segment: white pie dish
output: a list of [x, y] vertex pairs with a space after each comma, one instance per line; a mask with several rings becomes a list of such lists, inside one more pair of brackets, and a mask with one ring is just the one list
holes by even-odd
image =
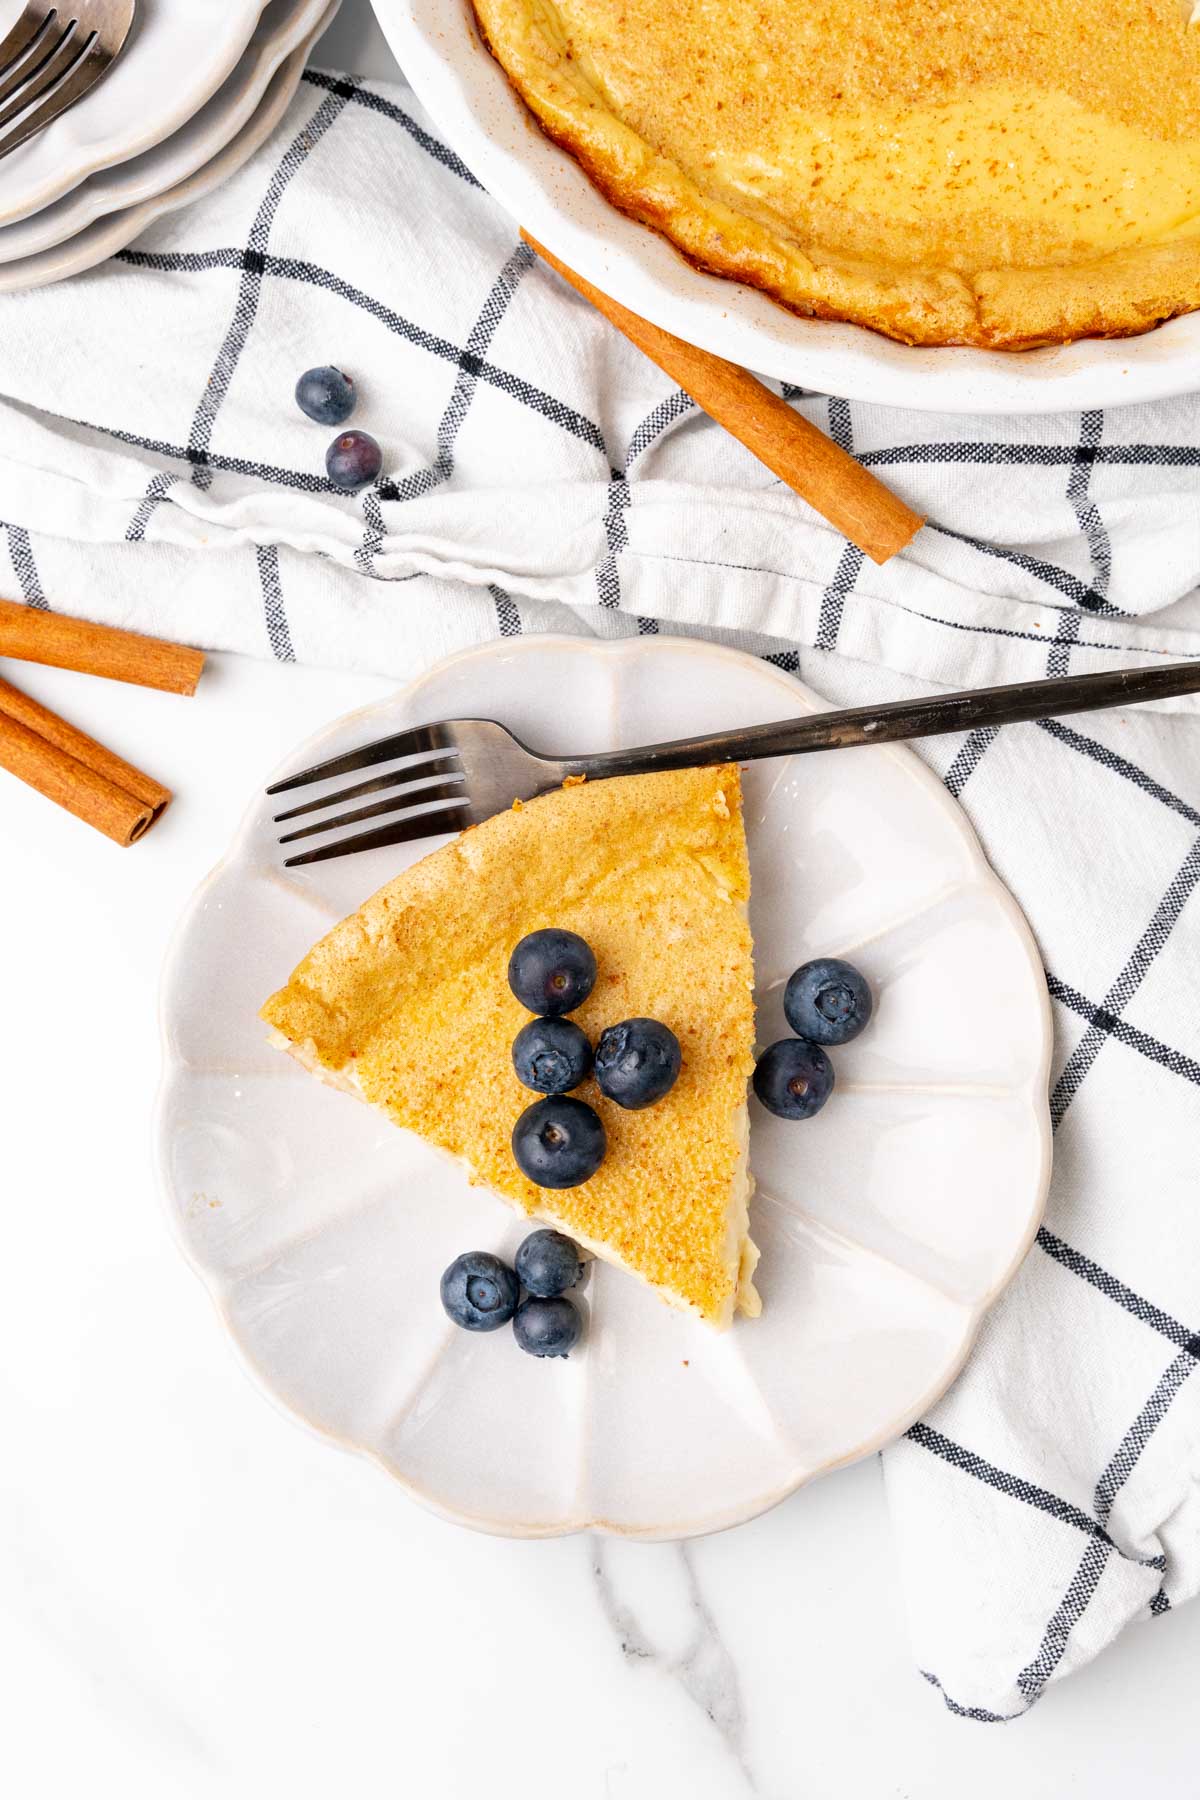
[[0, 263], [34, 255], [70, 240], [98, 220], [161, 196], [213, 160], [254, 116], [278, 67], [329, 15], [329, 0], [269, 0], [237, 65], [211, 98], [189, 119], [150, 150], [91, 175], [57, 201], [28, 217], [0, 227]]
[[[756, 1515], [819, 1473], [881, 1447], [930, 1405], [956, 1375], [986, 1308], [1019, 1265], [1040, 1219], [1051, 1162], [1046, 1090], [1051, 1032], [1044, 977], [1028, 930], [947, 792], [908, 751], [880, 747], [749, 767], [746, 784], [762, 1044], [781, 1034], [780, 985], [795, 964], [824, 951], [851, 954], [878, 988], [872, 1029], [837, 1055], [839, 1089], [816, 1120], [787, 1126], [752, 1104], [751, 1153], [760, 1188], [751, 1212], [765, 1313], [720, 1335], [668, 1308], [625, 1274], [595, 1263], [585, 1291], [587, 1344], [564, 1364], [523, 1357], [508, 1332], [481, 1338], [450, 1327], [437, 1301], [440, 1271], [466, 1248], [514, 1253], [527, 1225], [448, 1160], [350, 1098], [325, 1089], [269, 1044], [256, 1010], [317, 936], [431, 843], [283, 872], [268, 800], [257, 794], [228, 854], [182, 920], [163, 981], [165, 1072], [157, 1132], [163, 1182], [174, 1227], [250, 1370], [269, 1397], [329, 1438], [374, 1457], [416, 1497], [445, 1516], [496, 1533], [541, 1537], [590, 1528], [648, 1539], [694, 1536]], [[489, 713], [545, 748], [598, 748], [784, 716], [819, 704], [796, 683], [752, 657], [665, 637], [613, 643], [530, 638], [453, 657], [390, 700], [340, 721], [289, 757], [293, 767], [420, 720]], [[563, 694], [570, 693], [570, 747], [560, 743]]]
[[740, 364], [800, 386], [879, 404], [953, 413], [1041, 413], [1157, 399], [1200, 390], [1200, 313], [1189, 315], [1136, 339], [1084, 339], [1074, 345], [1017, 353], [960, 348], [911, 348], [860, 327], [798, 318], [752, 289], [702, 273], [688, 265], [663, 238], [627, 219], [603, 199], [574, 160], [543, 135], [478, 37], [469, 0], [372, 0], [380, 25], [415, 91], [449, 141], [491, 194], [542, 244], [605, 292], [669, 331]]

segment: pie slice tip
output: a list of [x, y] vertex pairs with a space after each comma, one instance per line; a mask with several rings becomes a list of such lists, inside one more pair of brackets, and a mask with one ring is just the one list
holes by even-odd
[[[749, 1237], [748, 1080], [754, 1063], [753, 965], [748, 919], [749, 876], [738, 770], [730, 766], [629, 777], [563, 788], [470, 830], [401, 873], [317, 943], [261, 1011], [281, 1045], [321, 1079], [364, 1100], [466, 1165], [471, 1175], [514, 1207], [563, 1230], [594, 1254], [639, 1277], [668, 1302], [721, 1328], [736, 1310], [760, 1311], [752, 1276], [759, 1255]], [[519, 938], [548, 924], [575, 930], [591, 944], [600, 970], [594, 992], [574, 1016], [594, 1043], [605, 1026], [636, 1015], [659, 1018], [677, 1034], [684, 1056], [679, 1080], [661, 1103], [627, 1112], [605, 1099], [590, 1079], [577, 1091], [602, 1117], [609, 1145], [605, 1159], [592, 1179], [572, 1190], [541, 1190], [522, 1174], [511, 1155], [511, 1127], [533, 1098], [512, 1071], [511, 1043], [528, 1016], [507, 987], [507, 959]]]

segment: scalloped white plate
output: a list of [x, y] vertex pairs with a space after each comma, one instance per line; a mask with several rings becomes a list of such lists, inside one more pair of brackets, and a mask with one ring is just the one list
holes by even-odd
[[276, 68], [251, 116], [223, 147], [191, 175], [138, 204], [105, 215], [63, 241], [37, 253], [0, 261], [0, 294], [35, 289], [90, 270], [133, 242], [157, 219], [183, 207], [215, 190], [248, 161], [278, 126], [296, 92], [312, 48], [336, 14], [342, 0], [329, 0], [327, 8]]
[[55, 203], [22, 220], [0, 226], [0, 263], [31, 256], [71, 239], [99, 219], [153, 199], [182, 182], [221, 152], [253, 117], [276, 70], [298, 45], [310, 42], [318, 22], [323, 30], [330, 17], [329, 0], [269, 0], [235, 69], [208, 102], [160, 144], [142, 154], [95, 173]]
[[546, 247], [605, 292], [669, 331], [740, 364], [806, 387], [878, 404], [952, 413], [1014, 414], [1113, 405], [1168, 397], [1200, 390], [1200, 312], [1179, 319], [1141, 337], [1116, 340], [1086, 339], [1067, 346], [1018, 353], [904, 346], [857, 326], [797, 318], [753, 289], [694, 270], [663, 238], [623, 216], [598, 193], [575, 161], [542, 134], [477, 35], [468, 0], [371, 0], [381, 26], [412, 87], [460, 155], [493, 196]]
[[[90, 174], [150, 149], [187, 122], [225, 81], [245, 51], [265, 0], [140, 0], [130, 34], [113, 67], [87, 96], [0, 163], [0, 224], [24, 217], [56, 200]], [[0, 39], [20, 15], [23, 0], [0, 0]]]
[[[1017, 1269], [1040, 1220], [1051, 1162], [1046, 1088], [1052, 1034], [1044, 977], [1028, 928], [945, 789], [907, 750], [881, 747], [750, 765], [745, 779], [761, 1043], [782, 1034], [781, 988], [792, 968], [817, 953], [849, 954], [872, 980], [879, 1002], [870, 1030], [836, 1055], [838, 1087], [821, 1115], [799, 1126], [775, 1120], [752, 1101], [751, 1149], [759, 1190], [752, 1209], [765, 1314], [719, 1335], [671, 1310], [632, 1279], [597, 1262], [588, 1272], [586, 1344], [566, 1362], [541, 1363], [520, 1353], [508, 1332], [479, 1338], [452, 1328], [439, 1308], [438, 1276], [457, 1253], [475, 1247], [511, 1256], [528, 1225], [446, 1159], [357, 1102], [321, 1087], [268, 1043], [256, 1011], [315, 938], [428, 846], [399, 847], [284, 873], [265, 795], [257, 794], [228, 855], [191, 904], [169, 959], [163, 993], [166, 1070], [158, 1123], [161, 1169], [177, 1234], [249, 1368], [269, 1396], [330, 1439], [373, 1456], [417, 1498], [449, 1518], [498, 1533], [542, 1537], [590, 1528], [653, 1540], [705, 1533], [753, 1517], [814, 1476], [883, 1446], [937, 1399], [962, 1365], [984, 1311]], [[486, 713], [546, 748], [608, 748], [812, 711], [817, 697], [754, 657], [666, 637], [604, 644], [542, 637], [454, 656], [390, 700], [341, 720], [288, 757], [292, 768], [416, 722]]]

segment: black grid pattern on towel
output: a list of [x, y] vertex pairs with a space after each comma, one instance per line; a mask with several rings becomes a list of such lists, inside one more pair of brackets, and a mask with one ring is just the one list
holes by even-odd
[[[374, 321], [381, 331], [445, 365], [451, 380], [430, 463], [403, 476], [385, 473], [363, 495], [358, 567], [369, 575], [388, 526], [407, 503], [453, 477], [458, 439], [484, 386], [589, 452], [607, 486], [594, 569], [595, 599], [608, 613], [623, 611], [623, 566], [631, 553], [639, 460], [697, 410], [679, 390], [655, 406], [621, 447], [539, 368], [525, 373], [492, 349], [497, 330], [534, 260], [524, 246], [508, 243], [463, 342], [360, 287], [333, 266], [272, 248], [277, 213], [314, 151], [353, 115], [368, 114], [429, 162], [431, 176], [478, 191], [478, 183], [456, 154], [407, 108], [348, 78], [308, 71], [317, 107], [271, 168], [245, 242], [120, 253], [125, 264], [166, 273], [179, 282], [207, 284], [234, 275], [236, 284], [219, 349], [198, 395], [185, 437], [176, 442], [137, 435], [116, 417], [83, 426], [164, 461], [132, 508], [125, 537], [134, 544], [153, 534], [155, 516], [191, 483], [205, 490], [224, 475], [299, 492], [331, 494], [325, 476], [214, 448], [221, 412], [253, 336], [264, 290], [272, 283], [295, 283]], [[1076, 538], [1061, 562], [931, 522], [944, 553], [965, 559], [964, 587], [1000, 562], [1054, 620], [1050, 633], [951, 615], [951, 602], [918, 608], [893, 595], [888, 603], [950, 642], [964, 634], [1039, 646], [1047, 675], [1067, 673], [1081, 652], [1142, 656], [1114, 633], [1120, 611], [1109, 598], [1113, 561], [1100, 478], [1109, 470], [1200, 470], [1200, 444], [1121, 440], [1098, 408], [1062, 422], [1062, 442], [1003, 441], [998, 438], [860, 444], [865, 435], [851, 403], [830, 397], [825, 425], [834, 439], [872, 469], [970, 470], [972, 480], [1002, 481], [1006, 471], [1036, 469], [1053, 486]], [[1164, 1557], [1137, 1558], [1119, 1544], [1111, 1518], [1122, 1489], [1200, 1359], [1200, 1324], [1181, 1320], [1075, 1244], [1043, 1225], [1035, 1252], [1151, 1333], [1166, 1359], [1150, 1391], [1113, 1437], [1086, 1508], [919, 1421], [908, 1440], [943, 1467], [945, 1480], [981, 1482], [1005, 1501], [1042, 1515], [1080, 1542], [1078, 1559], [1045, 1623], [1037, 1649], [1012, 1680], [1028, 1709], [1059, 1664], [1112, 1559], [1163, 1571]], [[1200, 1085], [1200, 1059], [1124, 1015], [1169, 943], [1200, 881], [1200, 835], [1170, 874], [1104, 991], [1094, 994], [1071, 967], [1048, 973], [1050, 993], [1064, 1020], [1084, 1026], [1054, 1088], [1053, 1121], [1061, 1126], [1099, 1061], [1115, 1043], [1161, 1072], [1163, 1081]], [[1088, 768], [1090, 781], [1127, 784], [1200, 832], [1200, 798], [1174, 794], [1156, 777], [1077, 727], [1048, 720], [1039, 728]], [[864, 564], [862, 553], [846, 543], [830, 558], [805, 646], [838, 650]], [[277, 549], [258, 544], [255, 553], [265, 639], [276, 659], [296, 657]], [[0, 522], [0, 532], [19, 591], [30, 606], [47, 604], [28, 534], [19, 524]], [[967, 797], [999, 734], [970, 733], [952, 759], [944, 781], [955, 798]], [[520, 600], [493, 581], [488, 584], [497, 637], [513, 637], [524, 629]], [[932, 1671], [922, 1671], [953, 1713], [985, 1723], [1018, 1715], [960, 1703]], [[801, 650], [784, 646], [765, 653], [778, 668], [799, 673]], [[627, 610], [627, 628], [653, 634], [659, 623]], [[1153, 1616], [1170, 1609], [1165, 1580], [1147, 1604]], [[784, 399], [813, 405], [815, 397], [785, 385]]]
[[0, 521], [0, 528], [5, 534], [9, 559], [23, 599], [28, 605], [43, 610], [47, 609], [48, 605], [35, 562], [28, 531], [17, 525]]
[[278, 552], [276, 546], [256, 546], [256, 559], [263, 600], [264, 622], [273, 657], [280, 661], [293, 662], [295, 657], [284, 604]]
[[512, 637], [521, 635], [523, 627], [520, 611], [510, 594], [495, 583], [489, 585], [489, 591], [495, 607], [499, 634], [502, 637]]
[[[1113, 1539], [1108, 1528], [1115, 1501], [1153, 1435], [1200, 1360], [1200, 1328], [1183, 1322], [1042, 1224], [1035, 1243], [1048, 1258], [1175, 1347], [1155, 1385], [1114, 1446], [1096, 1481], [1091, 1514], [1013, 1472], [1005, 1471], [920, 1421], [908, 1429], [908, 1440], [945, 1461], [962, 1474], [1024, 1504], [1035, 1507], [1089, 1538], [1056, 1607], [1046, 1623], [1036, 1654], [1013, 1677], [1024, 1704], [1012, 1714], [965, 1706], [948, 1693], [935, 1672], [922, 1671], [954, 1714], [984, 1722], [1002, 1722], [1019, 1716], [1038, 1700], [1067, 1649], [1074, 1628], [1085, 1613], [1113, 1555], [1165, 1572], [1166, 1557], [1134, 1558]], [[1200, 1083], [1200, 1061], [1125, 1020], [1122, 1014], [1165, 949], [1190, 898], [1200, 886], [1200, 839], [1197, 835], [1176, 868], [1107, 992], [1099, 1002], [1087, 997], [1053, 971], [1046, 974], [1051, 997], [1070, 1014], [1085, 1020], [1085, 1031], [1067, 1059], [1051, 1094], [1051, 1121], [1057, 1131], [1107, 1043], [1115, 1041], [1187, 1082]], [[1127, 759], [1074, 727], [1051, 719], [1035, 727], [1109, 778], [1127, 783], [1191, 825], [1200, 825], [1199, 810]], [[951, 792], [960, 797], [998, 733], [970, 733], [954, 756], [944, 779]], [[1146, 1602], [1152, 1617], [1171, 1609], [1165, 1584]], [[1103, 578], [1103, 538], [1088, 534], [1099, 577]], [[1085, 436], [1098, 439], [1100, 415], [1085, 415]], [[1082, 511], [1087, 505], [1080, 487], [1072, 498]]]
[[[264, 284], [273, 280], [310, 284], [373, 317], [383, 328], [455, 368], [457, 374], [442, 433], [456, 435], [480, 381], [592, 448], [608, 473], [609, 489], [595, 574], [597, 600], [609, 610], [622, 606], [621, 560], [630, 547], [628, 511], [637, 501], [631, 466], [657, 436], [696, 408], [684, 394], [669, 396], [661, 423], [649, 418], [615, 461], [598, 424], [561, 395], [487, 355], [491, 332], [527, 265], [518, 251], [496, 273], [496, 285], [468, 340], [457, 344], [426, 322], [414, 319], [317, 261], [275, 254], [270, 243], [273, 224], [286, 192], [322, 139], [334, 135], [347, 110], [366, 111], [401, 132], [434, 166], [474, 189], [479, 185], [454, 152], [404, 107], [351, 78], [309, 70], [304, 82], [324, 97], [273, 168], [245, 243], [160, 252], [129, 249], [119, 254], [125, 263], [198, 279], [217, 271], [237, 271], [239, 279], [229, 325], [198, 402], [186, 442], [153, 441], [126, 431], [117, 421], [86, 421], [87, 427], [186, 466], [193, 482], [206, 487], [223, 472], [313, 493], [333, 491], [325, 476], [212, 449], [215, 426], [256, 319]], [[1082, 414], [1074, 440], [1056, 444], [991, 441], [899, 443], [855, 452], [867, 467], [974, 465], [996, 469], [1033, 466], [1066, 473], [1066, 497], [1091, 564], [1089, 576], [1026, 552], [933, 525], [933, 529], [985, 563], [1000, 558], [1029, 579], [1059, 613], [1053, 636], [908, 609], [912, 615], [948, 631], [1026, 640], [1046, 646], [1048, 674], [1068, 671], [1075, 648], [1130, 654], [1127, 646], [1084, 630], [1084, 621], [1118, 613], [1107, 599], [1112, 555], [1100, 505], [1091, 490], [1096, 469], [1121, 466], [1200, 467], [1200, 447], [1190, 444], [1104, 442], [1104, 413], [1097, 409]], [[441, 441], [434, 466], [399, 481], [385, 472], [361, 497], [364, 532], [357, 562], [369, 574], [388, 517], [379, 502], [401, 503], [445, 476], [445, 449]], [[861, 552], [846, 544], [822, 592], [812, 642], [820, 649], [837, 649], [844, 609], [865, 565]], [[837, 442], [855, 453], [854, 409], [847, 400], [827, 399], [827, 429]], [[147, 494], [129, 522], [132, 539], [142, 536], [166, 489]], [[808, 398], [800, 388], [784, 385], [788, 400]]]

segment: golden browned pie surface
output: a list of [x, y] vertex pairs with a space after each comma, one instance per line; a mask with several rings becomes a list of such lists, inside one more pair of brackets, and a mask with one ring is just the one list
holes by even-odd
[[[569, 787], [489, 820], [409, 868], [320, 941], [261, 1011], [302, 1062], [468, 1164], [475, 1176], [516, 1207], [559, 1226], [597, 1253], [642, 1277], [673, 1303], [723, 1326], [736, 1305], [758, 1310], [750, 1278], [757, 1255], [747, 1237], [746, 1097], [753, 1060], [753, 967], [747, 912], [749, 876], [738, 771], [731, 767], [649, 775]], [[509, 991], [506, 966], [513, 947], [526, 933], [549, 925], [572, 929], [589, 941], [599, 964], [595, 990], [574, 1016], [594, 1042], [604, 1026], [639, 1015], [669, 1024], [682, 1045], [682, 1070], [674, 1088], [657, 1106], [630, 1113], [605, 1100], [591, 1081], [576, 1091], [601, 1114], [609, 1141], [606, 1158], [592, 1179], [573, 1190], [543, 1191], [521, 1174], [510, 1151], [513, 1125], [535, 1096], [519, 1084], [511, 1064], [512, 1041], [529, 1016]]]
[[486, 40], [546, 132], [571, 151], [616, 206], [664, 233], [696, 265], [755, 284], [799, 313], [853, 320], [909, 342], [1018, 347], [1087, 335], [1133, 333], [1200, 304], [1200, 23], [1191, 24], [1192, 0], [472, 0]]

